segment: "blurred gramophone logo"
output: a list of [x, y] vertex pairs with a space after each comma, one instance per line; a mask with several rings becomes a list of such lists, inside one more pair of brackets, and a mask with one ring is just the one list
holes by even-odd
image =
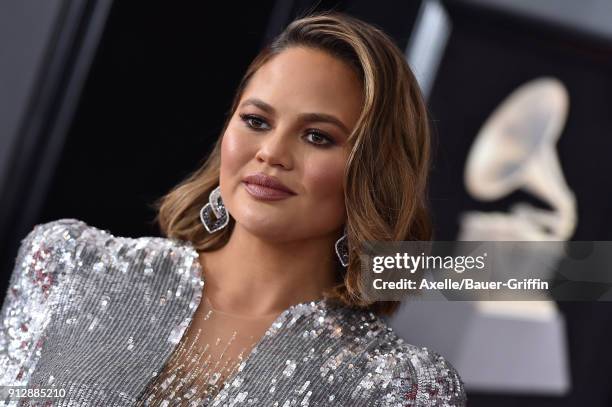
[[[458, 241], [505, 241], [496, 252], [495, 269], [500, 278], [540, 278], [544, 280], [552, 276], [564, 249], [563, 245], [534, 245], [533, 251], [517, 256], [510, 241], [567, 241], [573, 233], [576, 225], [576, 201], [574, 195], [565, 182], [555, 148], [567, 118], [569, 101], [568, 93], [561, 82], [553, 78], [539, 78], [522, 85], [506, 98], [483, 125], [468, 156], [464, 177], [467, 191], [475, 198], [484, 201], [496, 200], [520, 189], [529, 193], [549, 204], [553, 210], [541, 209], [527, 203], [515, 203], [508, 212], [468, 212], [461, 215]], [[543, 303], [533, 302], [525, 305], [534, 312], [536, 307], [550, 311], [554, 303], [548, 302]], [[493, 307], [516, 307], [521, 305], [500, 302], [486, 305]], [[543, 253], [545, 246], [549, 251]]]
[[539, 78], [519, 87], [496, 109], [481, 129], [469, 154], [465, 171], [465, 182], [467, 190], [473, 197], [485, 201], [497, 200], [520, 188], [549, 203], [553, 211], [536, 208], [526, 203], [516, 203], [508, 213], [489, 213], [469, 212], [462, 217], [463, 227], [459, 240], [569, 240], [576, 226], [576, 201], [574, 195], [565, 182], [555, 149], [555, 145], [564, 127], [568, 112], [569, 99], [567, 91], [561, 82], [552, 78]]
[[[572, 235], [576, 226], [576, 198], [565, 181], [556, 152], [556, 144], [562, 132], [568, 115], [569, 97], [565, 86], [556, 78], [542, 77], [521, 85], [503, 101], [482, 126], [469, 153], [464, 175], [467, 192], [473, 197], [486, 202], [502, 198], [517, 190], [523, 190], [550, 205], [551, 210], [539, 208], [527, 203], [516, 203], [506, 212], [466, 212], [460, 216], [459, 241], [499, 241], [504, 250], [496, 251], [495, 267], [497, 278], [550, 278], [557, 267], [566, 242]], [[515, 359], [504, 361], [499, 366], [500, 381], [510, 379], [501, 373], [508, 366], [520, 367], [521, 371], [535, 371], [532, 361], [537, 360], [545, 366], [567, 366], [562, 315], [557, 311], [556, 303], [546, 298], [541, 301], [476, 301], [476, 318], [482, 318], [483, 326], [501, 326], [506, 322], [518, 331], [513, 354]], [[541, 380], [541, 389], [566, 388], [568, 379], [564, 371], [549, 372], [547, 380]], [[533, 251], [516, 256], [511, 241], [560, 241], [558, 245], [534, 245]], [[531, 334], [529, 341], [520, 341], [521, 329], [528, 329]], [[495, 333], [486, 328], [485, 333], [490, 341], [496, 341]], [[538, 380], [536, 376], [530, 382], [534, 389], [538, 387]], [[542, 246], [552, 247], [543, 253]], [[505, 349], [490, 350], [494, 353]], [[487, 347], [496, 346], [489, 342]], [[489, 377], [489, 383], [495, 382]]]

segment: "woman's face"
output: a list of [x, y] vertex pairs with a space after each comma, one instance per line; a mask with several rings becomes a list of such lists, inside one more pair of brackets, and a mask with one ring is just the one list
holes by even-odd
[[[271, 59], [252, 76], [228, 125], [222, 141], [220, 179], [222, 197], [225, 205], [237, 223], [252, 233], [269, 240], [286, 241], [338, 234], [346, 219], [343, 189], [343, 175], [349, 152], [347, 140], [359, 117], [363, 99], [361, 85], [355, 72], [342, 61], [322, 51], [303, 47], [293, 47], [282, 52]], [[282, 199], [269, 200], [256, 196], [255, 186], [243, 183], [245, 176], [262, 173], [276, 178], [295, 193]]]

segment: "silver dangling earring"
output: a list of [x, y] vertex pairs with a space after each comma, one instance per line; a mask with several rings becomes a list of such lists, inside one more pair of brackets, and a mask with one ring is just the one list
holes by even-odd
[[[209, 195], [209, 202], [202, 207], [200, 211], [200, 219], [208, 232], [213, 233], [226, 227], [229, 222], [229, 215], [224, 205], [221, 197], [220, 186], [219, 184]], [[213, 221], [213, 214], [216, 219]]]
[[347, 267], [349, 260], [348, 243], [348, 239], [346, 231], [346, 225], [345, 227], [343, 236], [336, 241], [335, 246], [335, 250], [339, 260], [343, 267]]

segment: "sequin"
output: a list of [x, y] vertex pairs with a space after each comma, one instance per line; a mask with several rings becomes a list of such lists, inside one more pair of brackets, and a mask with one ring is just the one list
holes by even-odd
[[[176, 352], [200, 302], [204, 284], [196, 250], [189, 242], [155, 237], [130, 238], [118, 237], [74, 219], [62, 219], [36, 226], [22, 241], [2, 307], [0, 330], [0, 385], [26, 385], [30, 387], [53, 387], [66, 390], [67, 398], [52, 401], [55, 406], [134, 406]], [[466, 395], [460, 376], [451, 364], [434, 351], [406, 343], [374, 313], [347, 308], [321, 300], [296, 304], [281, 313], [270, 325], [257, 344], [211, 400], [203, 406], [429, 406], [465, 406]], [[44, 405], [38, 401], [24, 399], [19, 405]]]

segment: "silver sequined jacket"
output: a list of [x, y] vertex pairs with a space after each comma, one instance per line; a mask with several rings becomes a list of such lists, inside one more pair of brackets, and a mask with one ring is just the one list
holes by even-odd
[[[129, 238], [116, 236], [75, 219], [68, 218], [37, 225], [22, 241], [2, 308], [0, 332], [0, 385], [47, 389], [65, 390], [65, 397], [54, 399], [52, 406], [131, 406], [169, 358], [186, 328], [200, 300], [204, 283], [197, 252], [189, 242], [156, 237]], [[464, 406], [466, 398], [462, 381], [453, 366], [436, 352], [403, 342], [380, 318], [369, 312], [357, 311], [320, 301], [296, 304], [281, 313], [233, 377], [208, 405], [221, 406]], [[9, 405], [43, 405], [41, 400], [22, 398]]]

